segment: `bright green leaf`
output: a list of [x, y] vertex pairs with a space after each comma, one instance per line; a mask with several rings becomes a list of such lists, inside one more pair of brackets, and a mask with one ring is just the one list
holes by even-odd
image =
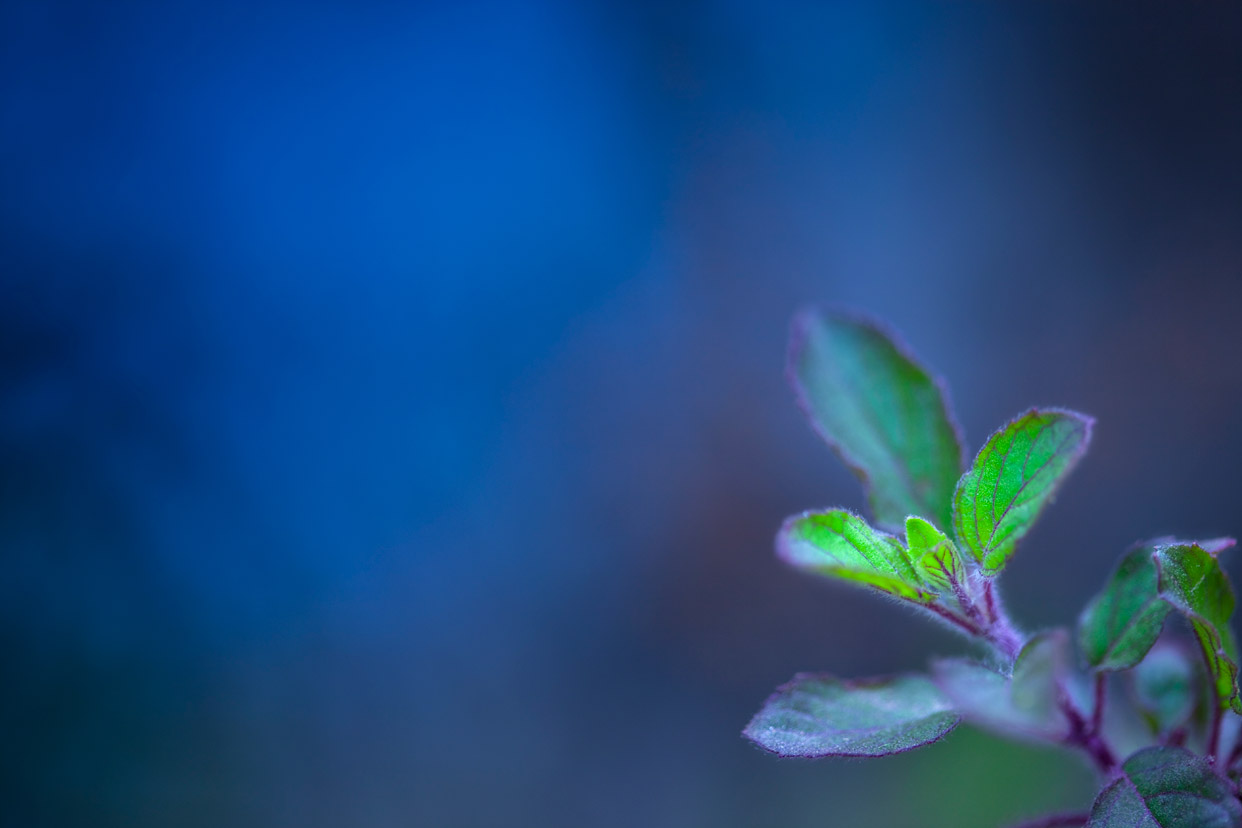
[[778, 689], [745, 729], [744, 735], [766, 750], [787, 757], [863, 756], [871, 757], [903, 752], [938, 740], [955, 727], [960, 719], [932, 682], [924, 676], [910, 675], [859, 681], [843, 681], [825, 674], [799, 674], [788, 684]]
[[1158, 572], [1153, 556], [1160, 540], [1138, 546], [1124, 556], [1104, 590], [1088, 604], [1079, 621], [1079, 644], [1087, 663], [1098, 670], [1114, 671], [1127, 669], [1140, 662], [1158, 638], [1170, 608], [1158, 594]]
[[875, 322], [839, 312], [805, 311], [796, 318], [791, 337], [788, 372], [799, 402], [819, 434], [864, 481], [877, 523], [898, 527], [910, 513], [930, 516], [941, 526], [949, 526], [952, 493], [962, 467], [962, 450], [958, 429], [952, 417], [943, 386], [900, 344]]
[[1210, 677], [1221, 702], [1242, 713], [1242, 700], [1239, 696], [1237, 647], [1229, 622], [1235, 603], [1232, 586], [1213, 554], [1198, 545], [1180, 544], [1160, 548], [1154, 556], [1159, 572], [1159, 587], [1162, 597], [1189, 620], [1206, 658]]
[[777, 537], [777, 550], [780, 557], [795, 567], [827, 576], [863, 584], [897, 597], [918, 602], [926, 602], [934, 597], [901, 543], [895, 538], [872, 528], [860, 517], [841, 509], [807, 513], [788, 518]]
[[1242, 713], [1242, 701], [1237, 688], [1238, 668], [1237, 647], [1228, 622], [1235, 605], [1233, 589], [1214, 555], [1231, 544], [1231, 539], [1217, 539], [1200, 544], [1161, 538], [1139, 546], [1124, 557], [1104, 591], [1089, 604], [1080, 621], [1079, 640], [1088, 663], [1100, 670], [1124, 670], [1137, 664], [1155, 643], [1169, 609], [1175, 609], [1189, 620], [1203, 650], [1215, 691], [1221, 702]]
[[1143, 714], [1156, 734], [1166, 733], [1185, 724], [1192, 713], [1195, 701], [1195, 669], [1188, 653], [1180, 647], [1165, 643], [1153, 647], [1130, 674], [1137, 707]]
[[924, 579], [942, 591], [948, 591], [964, 582], [965, 576], [964, 562], [952, 541], [942, 532], [929, 522], [917, 516], [911, 516], [906, 519], [906, 537], [910, 559], [915, 562]]
[[1239, 828], [1242, 824], [1242, 806], [1236, 798], [1231, 784], [1215, 773], [1205, 759], [1181, 748], [1169, 747], [1150, 747], [1136, 753], [1123, 763], [1120, 776], [1103, 789], [1094, 803], [1087, 828]]
[[1012, 554], [1017, 543], [1029, 530], [1046, 504], [1052, 500], [1057, 488], [1086, 450], [1094, 421], [1085, 415], [1058, 409], [1033, 409], [1014, 420], [992, 435], [976, 457], [973, 467], [961, 478], [955, 490], [953, 508], [954, 525], [958, 538], [990, 572], [1000, 570]]
[[1012, 676], [1006, 676], [990, 668], [965, 659], [946, 659], [934, 663], [934, 677], [937, 684], [964, 719], [979, 726], [1013, 736], [1031, 739], [1058, 741], [1069, 733], [1069, 723], [1059, 705], [1059, 699], [1064, 695], [1069, 666], [1068, 637], [1063, 629], [1034, 636], [1022, 650], [1015, 663]]

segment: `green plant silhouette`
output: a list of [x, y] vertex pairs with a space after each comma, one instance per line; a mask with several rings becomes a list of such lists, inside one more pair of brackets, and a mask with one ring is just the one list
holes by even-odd
[[[1138, 544], [1123, 556], [1111, 578], [1078, 618], [1076, 637], [1063, 627], [1028, 635], [1008, 619], [995, 580], [1089, 445], [1094, 421], [1081, 413], [1055, 408], [1030, 409], [991, 434], [969, 466], [943, 383], [924, 368], [895, 336], [873, 320], [847, 312], [807, 310], [795, 319], [789, 354], [789, 379], [811, 424], [865, 484], [873, 521], [839, 508], [803, 512], [786, 520], [777, 535], [777, 556], [796, 568], [861, 586], [917, 608], [921, 613], [982, 644], [982, 658], [935, 659], [927, 672], [848, 681], [826, 674], [800, 673], [771, 696], [743, 733], [761, 748], [784, 757], [879, 757], [935, 743], [963, 721], [1015, 738], [1058, 744], [1081, 753], [1099, 772], [1103, 785], [1089, 813], [1052, 815], [1030, 825], [1087, 825], [1097, 828], [1242, 826], [1242, 746], [1237, 646], [1228, 622], [1236, 599], [1216, 556], [1235, 543], [1230, 537], [1196, 541], [1160, 538]], [[1163, 630], [1170, 613], [1185, 618], [1195, 641]]]

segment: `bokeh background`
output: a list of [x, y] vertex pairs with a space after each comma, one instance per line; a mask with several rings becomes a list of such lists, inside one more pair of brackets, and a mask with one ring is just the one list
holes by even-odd
[[881, 762], [778, 762], [738, 736], [766, 693], [800, 669], [864, 675], [912, 669], [963, 644], [890, 605], [783, 570], [770, 543], [784, 515], [817, 505], [863, 506], [859, 486], [802, 422], [781, 377], [788, 317], [806, 302], [845, 303], [891, 320], [949, 382], [973, 452], [992, 428], [1031, 403], [1072, 406], [1099, 417], [1093, 450], [1005, 574], [1011, 609], [1030, 629], [1070, 621], [1128, 543], [1147, 536], [1242, 534], [1242, 354], [1242, 8], [1235, 4], [839, 4], [755, 2], [73, 3], [8, 1], [0, 12], [0, 786], [6, 826], [852, 826], [981, 828], [1091, 801], [1091, 774], [1076, 758], [960, 730], [938, 746]]

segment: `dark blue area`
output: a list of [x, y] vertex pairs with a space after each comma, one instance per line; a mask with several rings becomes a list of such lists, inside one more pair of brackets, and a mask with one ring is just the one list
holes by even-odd
[[[784, 514], [829, 502], [861, 507], [857, 485], [801, 423], [780, 376], [786, 321], [806, 301], [851, 303], [891, 320], [950, 381], [973, 447], [1003, 419], [1033, 402], [1079, 407], [1100, 417], [1097, 447], [1012, 572], [1013, 604], [1035, 627], [1071, 618], [1125, 544], [1143, 535], [1236, 535], [1242, 377], [1236, 342], [1242, 254], [1242, 17], [1232, 10], [731, 3], [5, 3], [0, 9], [0, 470], [0, 642], [6, 659], [0, 793], [14, 825], [822, 825], [824, 776], [788, 775], [736, 735], [768, 689], [800, 669], [892, 673], [956, 643], [860, 597], [817, 589], [774, 563], [770, 537]], [[875, 641], [835, 635], [843, 621], [875, 631]], [[864, 811], [838, 801], [846, 825]]]

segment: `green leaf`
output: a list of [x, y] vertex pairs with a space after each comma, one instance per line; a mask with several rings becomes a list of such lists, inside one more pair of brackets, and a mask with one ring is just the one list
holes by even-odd
[[910, 513], [931, 516], [940, 526], [949, 526], [952, 495], [963, 461], [959, 430], [952, 417], [944, 387], [895, 338], [874, 321], [836, 311], [822, 312], [806, 310], [795, 319], [790, 344], [788, 373], [799, 402], [815, 429], [866, 484], [875, 518], [882, 525], [898, 527]]
[[953, 514], [956, 536], [990, 572], [999, 571], [1011, 556], [1017, 543], [1029, 530], [1046, 504], [1050, 503], [1058, 487], [1086, 450], [1094, 421], [1085, 415], [1058, 409], [1032, 409], [1009, 423], [990, 437], [975, 459], [974, 466], [959, 480], [954, 495]]
[[1034, 636], [1026, 645], [1015, 662], [1012, 676], [1006, 676], [986, 666], [964, 659], [947, 659], [936, 662], [933, 667], [935, 682], [966, 721], [1007, 735], [1030, 739], [1057, 741], [1068, 735], [1070, 725], [1059, 705], [1059, 699], [1064, 693], [1069, 669], [1068, 636], [1063, 629]]
[[1120, 776], [1100, 792], [1093, 806], [1087, 828], [1239, 828], [1242, 824], [1242, 806], [1235, 797], [1232, 785], [1214, 772], [1205, 759], [1181, 748], [1157, 746], [1139, 751], [1123, 763]]
[[942, 532], [929, 522], [917, 516], [911, 516], [906, 519], [906, 534], [909, 557], [913, 561], [924, 580], [943, 592], [951, 591], [954, 585], [962, 585], [966, 575], [963, 560], [953, 542]]
[[1136, 705], [1146, 718], [1155, 734], [1166, 733], [1186, 723], [1192, 713], [1195, 702], [1195, 670], [1188, 653], [1180, 647], [1164, 642], [1152, 648], [1130, 674]]
[[863, 584], [893, 596], [922, 603], [935, 598], [898, 539], [872, 528], [861, 518], [841, 508], [824, 511], [807, 512], [788, 518], [777, 536], [777, 552], [782, 559], [795, 567], [827, 576]]
[[1169, 609], [1176, 610], [1188, 619], [1203, 650], [1215, 692], [1222, 703], [1242, 713], [1242, 701], [1237, 688], [1238, 668], [1237, 646], [1228, 623], [1235, 603], [1232, 587], [1214, 555], [1233, 544], [1228, 538], [1195, 543], [1165, 538], [1145, 543], [1125, 555], [1104, 591], [1089, 604], [1080, 621], [1079, 640], [1087, 662], [1098, 670], [1124, 670], [1137, 664], [1157, 640]]
[[1235, 604], [1232, 586], [1213, 554], [1198, 545], [1180, 544], [1159, 549], [1154, 556], [1159, 570], [1159, 587], [1162, 597], [1190, 621], [1207, 661], [1209, 675], [1221, 703], [1242, 714], [1242, 699], [1239, 695], [1237, 646], [1229, 623]]
[[918, 674], [856, 681], [843, 681], [827, 674], [799, 674], [788, 684], [778, 689], [744, 730], [744, 735], [764, 749], [784, 757], [881, 756], [907, 751], [938, 740], [955, 727], [960, 718], [929, 679]]
[[1098, 670], [1109, 671], [1129, 669], [1142, 660], [1159, 636], [1170, 608], [1158, 593], [1158, 571], [1153, 555], [1161, 541], [1153, 541], [1138, 546], [1123, 556], [1105, 589], [1087, 605], [1079, 621], [1079, 645], [1088, 664]]

